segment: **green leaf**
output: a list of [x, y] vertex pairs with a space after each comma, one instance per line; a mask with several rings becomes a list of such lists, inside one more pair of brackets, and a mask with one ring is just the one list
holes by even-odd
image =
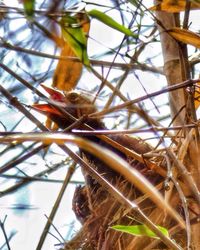
[[[146, 225], [135, 225], [131, 226], [119, 225], [114, 225], [116, 226], [112, 226], [111, 228], [118, 231], [131, 234], [137, 236], [147, 236], [153, 238], [159, 238], [156, 234], [149, 229]], [[168, 237], [169, 235], [168, 230], [166, 228], [159, 226], [156, 227], [164, 234], [164, 235]]]
[[88, 12], [87, 12], [89, 16], [95, 18], [108, 26], [114, 29], [119, 31], [119, 32], [123, 33], [128, 36], [131, 36], [135, 38], [138, 38], [138, 35], [135, 34], [129, 29], [120, 24], [113, 19], [107, 15], [95, 9], [92, 10]]
[[139, 4], [137, 0], [128, 0], [128, 2], [129, 2], [135, 6], [136, 7], [138, 7]]
[[60, 23], [64, 40], [69, 44], [74, 52], [77, 56], [83, 63], [85, 65], [89, 67], [90, 66], [90, 62], [87, 53], [87, 40], [82, 28], [76, 17], [68, 15], [66, 15], [61, 19]]
[[27, 16], [32, 17], [34, 13], [35, 0], [23, 0], [24, 10]]

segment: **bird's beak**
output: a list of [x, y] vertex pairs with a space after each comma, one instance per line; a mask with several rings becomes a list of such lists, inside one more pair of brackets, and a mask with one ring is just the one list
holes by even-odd
[[41, 87], [50, 95], [50, 99], [54, 101], [63, 102], [64, 102], [65, 97], [63, 93], [62, 92], [51, 87], [47, 86], [43, 84], [41, 84]]
[[57, 115], [63, 115], [58, 111], [60, 110], [58, 110], [50, 105], [51, 104], [34, 104], [30, 106], [32, 107], [32, 108], [37, 111], [46, 115], [54, 114]]
[[[64, 104], [64, 100], [65, 98], [64, 94], [60, 91], [53, 88], [47, 86], [43, 84], [41, 84], [42, 88], [50, 95], [50, 102], [58, 104], [59, 103]], [[49, 103], [46, 104], [35, 104], [31, 105], [32, 108], [37, 111], [46, 115], [52, 115], [50, 114], [58, 115], [62, 115], [60, 111], [54, 107]], [[62, 108], [62, 105], [61, 106]]]

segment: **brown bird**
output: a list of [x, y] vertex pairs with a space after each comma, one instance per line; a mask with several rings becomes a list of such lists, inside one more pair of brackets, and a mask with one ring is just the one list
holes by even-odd
[[[36, 104], [32, 105], [33, 108], [49, 117], [52, 120], [62, 129], [66, 129], [71, 126], [73, 122], [80, 118], [85, 117], [84, 122], [92, 128], [96, 130], [105, 130], [106, 128], [104, 124], [101, 119], [97, 118], [91, 118], [87, 116], [98, 111], [96, 107], [89, 96], [84, 93], [76, 91], [62, 92], [58, 90], [48, 87], [45, 85], [40, 85], [50, 94], [50, 98], [47, 104]], [[143, 154], [148, 152], [152, 150], [151, 146], [138, 138], [131, 137], [125, 134], [117, 135], [112, 134], [107, 136], [117, 142], [130, 149], [135, 151], [136, 153]], [[83, 136], [90, 140], [98, 143], [102, 140], [93, 135], [88, 136]], [[112, 150], [115, 151], [122, 156], [123, 154], [113, 147], [109, 145], [102, 141], [103, 146], [108, 147]], [[68, 113], [62, 113], [62, 110], [60, 108], [64, 109]], [[82, 122], [78, 126], [82, 128]]]
[[[89, 96], [84, 93], [76, 91], [64, 92], [42, 85], [43, 88], [47, 91], [50, 96], [50, 98], [47, 104], [34, 104], [33, 107], [36, 110], [45, 114], [58, 125], [59, 128], [64, 129], [68, 129], [78, 119], [84, 118], [82, 123], [81, 122], [77, 123], [79, 127], [85, 129], [84, 122], [93, 129], [98, 130], [105, 130], [106, 128], [102, 120], [98, 118], [90, 118], [88, 115], [98, 111], [96, 107]], [[148, 169], [146, 165], [130, 158], [119, 150], [94, 135], [80, 135], [91, 141], [98, 143], [105, 149], [109, 149], [130, 163], [135, 168], [144, 173], [151, 180], [156, 181], [158, 174], [154, 173]], [[114, 184], [125, 181], [118, 173], [117, 173], [104, 164], [101, 160], [95, 157], [91, 154], [83, 150], [80, 150], [81, 156], [97, 170], [99, 174], [103, 175], [108, 181]], [[124, 147], [132, 150], [139, 154], [143, 154], [152, 150], [151, 146], [139, 139], [124, 134], [118, 135], [120, 134], [114, 135], [112, 134], [107, 136]], [[73, 208], [79, 220], [83, 223], [91, 213], [90, 209], [88, 208], [87, 193], [84, 187], [78, 187], [74, 196]], [[99, 192], [100, 185], [89, 175], [83, 171], [84, 176], [86, 180], [86, 186], [89, 187], [89, 191], [93, 197], [98, 198], [93, 194]], [[106, 191], [101, 192], [101, 197], [106, 195], [102, 195]], [[61, 112], [63, 108], [65, 112]]]

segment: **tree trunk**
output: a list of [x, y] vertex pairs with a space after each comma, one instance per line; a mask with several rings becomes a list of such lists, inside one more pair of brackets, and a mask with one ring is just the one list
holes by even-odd
[[[179, 83], [183, 81], [182, 74], [180, 54], [179, 51], [180, 51], [179, 46], [175, 39], [170, 36], [166, 31], [166, 30], [176, 26], [176, 17], [174, 14], [158, 11], [156, 13], [156, 17], [161, 25], [157, 25], [160, 32], [160, 37], [162, 49], [163, 58], [164, 62], [164, 73], [166, 77], [168, 85], [170, 86], [174, 84]], [[178, 125], [184, 124], [185, 111], [181, 109], [185, 106], [185, 100], [184, 91], [181, 89], [171, 92], [169, 95], [170, 106], [172, 118], [176, 117], [173, 124]], [[182, 112], [179, 114], [180, 110]]]
[[[164, 64], [164, 73], [166, 77], [169, 86], [183, 81], [188, 79], [190, 72], [188, 60], [187, 56], [187, 50], [186, 45], [177, 42], [164, 31], [170, 29], [177, 26], [179, 19], [177, 22], [178, 14], [174, 14], [168, 13], [161, 11], [156, 11], [156, 17], [158, 20], [158, 28], [160, 32], [160, 37], [163, 54]], [[169, 95], [170, 101], [170, 106], [172, 118], [176, 117], [174, 121], [173, 120], [173, 125], [178, 125], [180, 126], [188, 123], [189, 122], [195, 122], [196, 117], [195, 111], [193, 107], [194, 103], [193, 97], [190, 96], [182, 89], [171, 92]], [[197, 131], [196, 138], [193, 135], [191, 140], [189, 143], [183, 162], [187, 168], [188, 172], [193, 178], [195, 184], [200, 188], [199, 183], [199, 175], [200, 177], [199, 168], [199, 146], [198, 133]], [[200, 243], [200, 228], [197, 222], [197, 224], [191, 226], [192, 243], [191, 244], [192, 249], [199, 249]], [[192, 201], [188, 201], [190, 207], [198, 214], [200, 213], [199, 209], [199, 205], [197, 201], [192, 197]], [[194, 218], [194, 213], [190, 213], [190, 219]], [[193, 131], [187, 131], [187, 135]], [[185, 187], [188, 193], [187, 183]], [[185, 194], [187, 199], [188, 194]]]

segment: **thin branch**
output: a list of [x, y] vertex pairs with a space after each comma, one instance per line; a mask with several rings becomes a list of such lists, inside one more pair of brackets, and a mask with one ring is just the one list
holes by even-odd
[[167, 153], [169, 156], [173, 161], [174, 162], [174, 166], [178, 169], [180, 175], [182, 175], [188, 186], [196, 199], [200, 206], [200, 193], [194, 181], [194, 180], [191, 175], [187, 170], [185, 166], [180, 162], [172, 151], [166, 148], [167, 152]]
[[154, 97], [162, 94], [167, 93], [174, 91], [178, 89], [185, 88], [191, 86], [192, 86], [200, 81], [199, 79], [195, 80], [187, 80], [181, 83], [175, 84], [171, 86], [163, 88], [162, 90], [159, 90], [147, 95], [137, 98], [133, 100], [128, 101], [118, 105], [102, 111], [100, 112], [96, 112], [88, 116], [93, 118], [99, 115], [104, 115], [110, 113], [114, 111], [121, 110], [121, 109], [129, 107], [129, 106], [139, 102], [143, 101], [152, 97]]
[[69, 168], [62, 186], [57, 198], [50, 214], [48, 218], [47, 222], [41, 235], [40, 239], [36, 248], [36, 250], [38, 250], [42, 249], [43, 244], [50, 228], [52, 222], [55, 216], [62, 199], [68, 185], [73, 174], [75, 170], [76, 163], [73, 163]]
[[[63, 11], [52, 12], [52, 13], [47, 10], [43, 9], [45, 10], [34, 9], [34, 13], [39, 15], [53, 17], [60, 17], [64, 16], [68, 13], [76, 13], [85, 14], [85, 11], [78, 10], [72, 9], [66, 9]], [[24, 10], [24, 9], [11, 6], [3, 5], [5, 4], [0, 4], [1, 11], [0, 12], [5, 13], [7, 13], [9, 9], [9, 13], [13, 14], [11, 13], [17, 14], [15, 13], [23, 14], [25, 16], [26, 14]], [[13, 12], [10, 11], [11, 10], [13, 10]], [[4, 10], [6, 11], [3, 11]]]
[[[35, 181], [40, 182], [58, 183], [63, 183], [64, 180], [58, 179], [53, 179], [47, 178], [45, 179], [44, 177], [30, 176], [25, 176], [13, 175], [5, 174], [1, 174], [0, 176], [1, 178], [12, 179], [22, 180], [26, 182], [28, 179], [31, 182]], [[72, 181], [71, 179], [70, 184], [81, 185], [85, 183], [81, 181]], [[47, 170], [44, 172], [42, 172], [43, 175], [47, 174]], [[58, 170], [56, 169], [58, 168], [54, 168], [54, 171]]]
[[[120, 134], [130, 134], [139, 133], [143, 133], [156, 132], [154, 131], [161, 132], [181, 130], [185, 128], [194, 128], [199, 127], [199, 124], [187, 124], [183, 126], [165, 127], [158, 127], [154, 126], [146, 129], [132, 129], [114, 130], [92, 130], [94, 131], [83, 130], [73, 129], [72, 132], [73, 134], [80, 135], [101, 135]], [[2, 132], [0, 135], [9, 135], [9, 133], [7, 131], [6, 133]]]
[[0, 226], [4, 236], [6, 243], [7, 249], [10, 250], [11, 250], [9, 243], [9, 241], [5, 230], [5, 226], [4, 226], [7, 216], [8, 215], [6, 215], [2, 223], [1, 219], [0, 222]]
[[[158, 67], [148, 66], [147, 64], [139, 63], [121, 63], [111, 62], [99, 60], [90, 59], [90, 61], [93, 66], [97, 66], [102, 67], [100, 66], [108, 67], [119, 68], [123, 70], [129, 69], [130, 71], [132, 70], [136, 70], [149, 71], [153, 73], [162, 74], [163, 74], [163, 72], [162, 67], [160, 70]], [[58, 60], [69, 61], [77, 62], [82, 63], [79, 58], [70, 56], [58, 56], [33, 50], [23, 48], [19, 46], [15, 45], [15, 46], [1, 39], [1, 47], [3, 47], [9, 50], [17, 51], [20, 52], [40, 57]]]
[[[102, 130], [86, 130], [72, 129], [72, 134], [81, 135], [101, 135], [120, 134], [130, 134], [139, 133], [143, 133], [156, 132], [154, 131], [161, 132], [172, 131], [181, 130], [185, 128], [194, 128], [199, 127], [199, 123], [195, 124], [187, 124], [183, 126], [165, 127], [160, 127], [154, 126], [144, 129], [141, 128], [137, 129], [124, 129], [118, 130], [120, 129]], [[14, 132], [0, 132], [0, 136], [12, 135], [16, 135], [22, 133], [21, 132]], [[75, 127], [74, 124], [73, 127]], [[77, 122], [79, 122], [78, 120]], [[68, 133], [70, 133], [69, 131]]]

